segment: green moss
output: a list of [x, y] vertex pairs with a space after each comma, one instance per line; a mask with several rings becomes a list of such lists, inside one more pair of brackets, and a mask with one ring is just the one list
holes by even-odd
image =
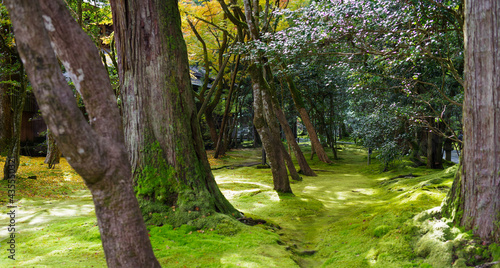
[[391, 227], [386, 225], [383, 225], [376, 227], [373, 233], [374, 236], [379, 238], [382, 237], [388, 233], [391, 229]]
[[145, 157], [145, 166], [141, 169], [136, 171], [136, 184], [135, 189], [136, 193], [139, 198], [161, 202], [173, 205], [177, 200], [177, 192], [180, 190], [178, 184], [175, 179], [175, 169], [168, 164], [165, 159], [162, 150], [158, 141], [155, 141], [147, 146], [142, 152]]
[[[314, 159], [310, 164], [319, 177], [305, 177], [303, 182], [291, 185], [295, 195], [278, 195], [273, 189], [272, 175], [269, 169], [262, 170], [249, 167], [214, 170], [216, 179], [223, 193], [247, 217], [266, 220], [268, 224], [262, 224], [252, 227], [242, 224], [230, 216], [206, 210], [205, 193], [200, 194], [180, 189], [176, 204], [169, 206], [153, 198], [139, 200], [147, 223], [155, 255], [164, 267], [399, 267], [457, 267], [474, 266], [500, 257], [498, 245], [483, 245], [482, 241], [475, 240], [470, 231], [465, 233], [452, 225], [452, 221], [442, 218], [439, 209], [430, 209], [439, 206], [449, 188], [456, 167], [444, 170], [430, 170], [397, 164], [390, 172], [380, 173], [380, 165], [374, 160], [370, 166], [366, 166], [366, 154], [363, 148], [352, 146], [345, 146], [340, 159], [330, 166]], [[75, 200], [65, 204], [60, 202], [49, 205], [44, 199], [31, 204], [33, 222], [20, 223], [21, 232], [18, 246], [24, 252], [16, 266], [57, 267], [104, 267], [105, 263], [99, 239], [94, 215], [80, 215], [85, 207], [76, 205]], [[249, 150], [233, 150], [220, 160], [220, 167], [260, 161], [261, 149]], [[66, 211], [79, 211], [80, 222], [68, 217], [55, 217], [49, 214], [62, 207]], [[80, 203], [92, 208], [92, 201], [89, 195]], [[391, 178], [410, 173], [420, 175], [415, 178]], [[301, 143], [306, 154], [310, 152], [309, 144]], [[5, 260], [0, 260], [0, 267], [5, 266]], [[374, 237], [375, 231], [380, 232], [379, 237]], [[36, 225], [35, 220], [44, 223]]]

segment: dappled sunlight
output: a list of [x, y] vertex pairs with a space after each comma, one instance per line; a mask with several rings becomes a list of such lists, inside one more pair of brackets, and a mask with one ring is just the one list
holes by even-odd
[[21, 260], [20, 265], [35, 265], [39, 263], [42, 263], [45, 258], [41, 256], [37, 256], [32, 259], [27, 261], [22, 261]]
[[88, 205], [78, 206], [72, 205], [74, 206], [70, 206], [70, 208], [56, 208], [52, 209], [49, 211], [50, 215], [57, 216], [75, 216], [81, 214], [86, 214], [91, 212], [95, 209], [93, 205]]
[[[175, 267], [184, 264], [202, 263], [225, 267], [308, 267], [377, 267], [389, 261], [393, 248], [404, 246], [400, 231], [404, 220], [431, 205], [438, 206], [450, 184], [454, 169], [421, 175], [417, 178], [399, 178], [400, 174], [408, 174], [409, 171], [381, 173], [372, 167], [355, 165], [366, 161], [361, 156], [351, 155], [347, 147], [341, 154], [342, 159], [332, 165], [313, 162], [314, 168], [321, 169], [317, 177], [303, 176], [303, 182], [292, 181], [291, 186], [294, 194], [279, 194], [273, 190], [272, 174], [269, 169], [258, 169], [253, 166], [231, 167], [238, 163], [249, 161], [247, 155], [259, 155], [260, 150], [237, 152], [223, 157], [218, 163], [230, 167], [213, 170], [214, 177], [221, 191], [234, 207], [250, 218], [265, 220], [268, 224], [251, 227], [240, 227], [233, 230], [227, 226], [205, 230], [201, 232], [184, 233], [179, 229], [158, 238], [159, 231], [150, 237], [156, 254], [163, 265]], [[68, 188], [66, 198], [47, 198], [50, 185], [58, 188], [66, 183], [77, 185], [78, 178], [72, 170], [43, 170], [39, 181], [20, 180], [40, 193], [34, 194], [45, 198], [23, 198], [17, 202], [19, 213], [16, 223], [25, 239], [20, 246], [30, 248], [27, 262], [19, 262], [20, 266], [35, 266], [56, 261], [62, 257], [74, 256], [83, 264], [92, 257], [94, 268], [105, 264], [90, 191]], [[6, 228], [1, 228], [0, 239], [5, 239], [8, 234]], [[8, 221], [7, 214], [1, 213], [0, 221]], [[234, 232], [229, 236], [215, 234], [227, 231]], [[35, 248], [36, 244], [49, 245], [43, 248]], [[37, 166], [33, 159], [27, 166]], [[376, 230], [387, 230], [380, 234], [374, 234]], [[74, 250], [61, 247], [70, 245]], [[447, 178], [442, 178], [442, 174], [449, 174]], [[435, 235], [442, 235], [437, 229]]]
[[226, 199], [230, 200], [242, 194], [249, 193], [254, 193], [259, 191], [259, 189], [240, 190], [239, 191], [235, 190], [222, 190], [221, 188], [221, 191], [226, 198]]
[[358, 188], [356, 188], [351, 191], [353, 192], [358, 192], [365, 195], [372, 195], [376, 194], [377, 191], [374, 189]]
[[268, 189], [272, 189], [272, 186], [269, 186], [269, 185], [257, 182], [245, 181], [240, 181], [234, 182], [234, 178], [231, 182], [227, 181], [228, 182], [219, 182], [217, 179], [217, 182], [220, 187], [224, 187], [224, 184], [232, 183], [243, 184], [254, 185], [258, 186], [262, 188]]

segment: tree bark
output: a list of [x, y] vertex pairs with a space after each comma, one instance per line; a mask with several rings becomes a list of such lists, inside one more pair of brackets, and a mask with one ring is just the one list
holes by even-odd
[[[62, 1], [46, 0], [37, 1], [29, 0], [11, 0], [5, 2], [10, 14], [16, 36], [16, 43], [32, 85], [34, 93], [45, 121], [57, 140], [62, 151], [73, 168], [81, 175], [92, 194], [102, 241], [108, 267], [160, 267], [154, 255], [132, 186], [130, 167], [127, 157], [119, 114], [109, 78], [101, 62], [97, 48], [72, 17]], [[72, 91], [62, 74], [54, 51], [65, 65], [77, 89], [81, 93], [90, 118], [89, 124], [78, 108]]]
[[206, 122], [209, 128], [210, 136], [212, 141], [215, 147], [220, 135], [217, 132], [217, 126], [215, 121], [213, 117], [213, 112], [214, 111], [206, 109], [204, 113]]
[[122, 81], [121, 91], [125, 140], [130, 159], [136, 190], [142, 199], [161, 202], [167, 206], [177, 206], [179, 212], [198, 211], [215, 211], [235, 215], [239, 212], [227, 201], [220, 191], [211, 172], [201, 134], [190, 80], [187, 50], [181, 31], [181, 20], [178, 8], [178, 2], [173, 0], [164, 1], [156, 0], [141, 1], [133, 0], [112, 0], [111, 4], [113, 15], [117, 48], [120, 81]]
[[55, 165], [60, 163], [61, 152], [60, 151], [58, 147], [54, 136], [50, 131], [48, 128], [47, 131], [46, 139], [47, 145], [47, 154], [44, 163], [48, 164], [48, 168], [51, 169], [55, 167]]
[[[292, 148], [298, 162], [300, 169], [300, 173], [301, 173], [307, 176], [317, 176], [308, 164], [299, 146], [296, 141], [295, 136], [286, 118], [286, 116], [280, 107], [279, 103], [276, 96], [276, 90], [274, 86], [270, 84], [270, 91], [273, 96], [272, 100], [273, 102], [273, 107], [274, 111], [284, 133], [289, 146]], [[302, 180], [298, 174], [297, 174], [290, 155], [286, 150], [283, 153], [286, 162], [292, 179], [297, 180]], [[266, 65], [265, 72], [266, 70], [266, 75], [272, 79], [272, 72], [270, 67]]]
[[[286, 150], [280, 138], [279, 125], [273, 107], [272, 94], [268, 83], [265, 78], [262, 59], [258, 59], [258, 63], [251, 63], [248, 69], [252, 82], [253, 95], [254, 99], [253, 105], [254, 109], [254, 125], [258, 132], [270, 164], [273, 177], [274, 188], [277, 192], [286, 193], [292, 193], [285, 164], [285, 156]], [[251, 40], [257, 40], [260, 38], [259, 29], [259, 7], [257, 1], [244, 0], [245, 16]]]
[[294, 83], [293, 78], [287, 76], [286, 80], [293, 99], [296, 107], [308, 132], [311, 142], [312, 147], [314, 148], [314, 152], [318, 155], [319, 160], [326, 163], [332, 163], [328, 157], [326, 153], [317, 136], [316, 131], [306, 110], [299, 92]]
[[452, 218], [467, 229], [472, 229], [474, 233], [486, 241], [500, 243], [500, 228], [498, 224], [500, 220], [500, 115], [500, 15], [500, 4], [494, 0], [468, 0], [465, 4], [465, 76], [464, 123], [463, 153], [461, 161], [461, 166], [453, 185], [443, 205], [444, 215]]
[[251, 65], [249, 70], [252, 82], [254, 101], [254, 125], [258, 132], [270, 164], [273, 177], [274, 188], [277, 192], [286, 193], [292, 193], [292, 190], [290, 186], [283, 153], [285, 149], [280, 139], [278, 123], [274, 112], [270, 94], [267, 83], [263, 76], [263, 71], [261, 66]]

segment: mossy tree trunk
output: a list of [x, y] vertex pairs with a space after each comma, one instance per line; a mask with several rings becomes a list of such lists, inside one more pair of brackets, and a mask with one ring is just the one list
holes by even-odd
[[[253, 122], [261, 139], [263, 147], [270, 164], [273, 177], [274, 186], [274, 190], [281, 193], [292, 193], [288, 177], [285, 160], [291, 159], [286, 150], [281, 140], [280, 135], [279, 126], [273, 106], [273, 100], [274, 96], [266, 79], [263, 64], [264, 60], [258, 57], [257, 62], [251, 63], [248, 69], [252, 82], [254, 117]], [[248, 26], [249, 35], [251, 40], [259, 40], [260, 36], [259, 21], [259, 7], [257, 1], [244, 0], [245, 16], [246, 22]], [[295, 167], [290, 172], [294, 172]]]
[[[103, 66], [96, 47], [70, 14], [64, 2], [53, 0], [12, 0], [4, 1], [9, 11], [16, 37], [16, 43], [30, 80], [42, 114], [46, 123], [55, 136], [62, 151], [73, 168], [81, 175], [92, 194], [100, 233], [108, 267], [161, 267], [154, 255], [132, 186], [130, 164], [127, 156], [119, 113], [108, 74]], [[80, 92], [90, 119], [89, 123], [78, 108], [73, 92], [67, 83], [60, 69], [58, 58], [62, 61], [76, 87]]]
[[180, 207], [180, 211], [209, 210], [236, 215], [237, 211], [221, 193], [212, 174], [204, 148], [190, 81], [187, 50], [181, 31], [181, 22], [177, 1], [171, 0], [164, 1], [156, 0], [141, 1], [133, 0], [112, 0], [111, 4], [113, 13], [121, 89], [124, 132], [137, 192], [141, 198], [163, 203], [167, 206]]
[[500, 6], [496, 0], [470, 0], [465, 3], [465, 81], [463, 154], [461, 161], [461, 166], [453, 185], [443, 205], [444, 215], [452, 218], [466, 228], [471, 230], [483, 240], [498, 243], [500, 239], [500, 118], [500, 41], [498, 37], [500, 33]]

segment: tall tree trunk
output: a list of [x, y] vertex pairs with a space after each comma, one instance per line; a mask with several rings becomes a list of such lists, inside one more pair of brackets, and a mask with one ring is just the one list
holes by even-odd
[[[280, 106], [276, 97], [272, 98], [274, 111], [281, 126], [285, 135], [286, 140], [293, 150], [299, 165], [301, 173], [307, 176], [317, 176], [308, 164], [299, 146], [296, 141], [294, 134], [287, 121], [286, 116]], [[302, 180], [298, 174], [295, 174], [295, 168], [293, 165], [291, 157], [289, 153], [285, 151], [284, 154], [292, 179], [297, 180]], [[267, 75], [268, 76], [272, 77], [271, 67], [267, 66], [265, 70]], [[274, 86], [270, 86], [271, 94], [276, 95], [276, 91]]]
[[[231, 82], [230, 87], [228, 94], [225, 108], [222, 121], [220, 130], [220, 134], [215, 144], [216, 148], [214, 154], [214, 158], [218, 158], [220, 154], [225, 154], [226, 148], [225, 144], [229, 144], [227, 140], [229, 139], [229, 135], [225, 135], [229, 133], [226, 129], [228, 124], [229, 116], [232, 104], [233, 94], [235, 90], [236, 78], [238, 73], [238, 69], [240, 61], [240, 55], [236, 55], [236, 61], [231, 78]], [[222, 142], [224, 138], [225, 142]]]
[[319, 160], [326, 163], [331, 163], [331, 161], [328, 157], [323, 147], [320, 142], [315, 129], [307, 112], [300, 93], [296, 87], [292, 77], [287, 76], [286, 80], [293, 99], [296, 107], [308, 132], [311, 142], [312, 147], [314, 148], [314, 152], [318, 155]]
[[285, 159], [284, 152], [286, 153], [284, 146], [280, 139], [278, 123], [273, 109], [272, 110], [273, 104], [271, 100], [272, 97], [269, 91], [269, 87], [263, 75], [263, 71], [261, 66], [257, 66], [254, 64], [249, 67], [250, 76], [252, 80], [254, 101], [254, 125], [258, 132], [262, 142], [263, 147], [269, 160], [273, 177], [274, 188], [277, 192], [286, 193], [292, 193], [284, 160]]
[[464, 132], [463, 141], [464, 145], [460, 168], [453, 185], [443, 205], [444, 215], [452, 218], [467, 229], [472, 229], [474, 233], [486, 241], [500, 243], [500, 228], [498, 224], [500, 212], [500, 92], [500, 41], [499, 37], [500, 29], [500, 4], [494, 0], [468, 0], [465, 4], [465, 69]]
[[[263, 65], [263, 59], [259, 58], [257, 63], [251, 63], [248, 69], [252, 82], [253, 95], [254, 99], [253, 105], [254, 109], [254, 125], [258, 132], [270, 163], [274, 185], [274, 190], [283, 193], [292, 193], [285, 164], [285, 156], [286, 150], [280, 138], [279, 125], [273, 107], [272, 95], [270, 87], [266, 80]], [[251, 40], [259, 40], [260, 36], [259, 29], [259, 10], [258, 1], [244, 0], [245, 17]]]
[[[93, 43], [69, 13], [64, 2], [52, 0], [11, 0], [5, 2], [10, 14], [16, 36], [16, 43], [32, 85], [34, 93], [45, 121], [55, 136], [62, 151], [73, 168], [81, 175], [92, 194], [102, 242], [108, 267], [160, 267], [154, 255], [132, 186], [130, 166], [127, 157], [120, 118], [110, 81], [99, 57], [99, 52]], [[89, 124], [78, 108], [73, 93], [61, 72], [55, 53], [65, 65], [77, 89], [81, 92], [90, 120]]]
[[167, 206], [179, 206], [178, 213], [187, 213], [191, 211], [216, 211], [234, 216], [239, 212], [227, 201], [220, 191], [211, 172], [203, 143], [190, 81], [187, 51], [181, 30], [181, 21], [177, 1], [149, 0], [145, 1], [131, 0], [111, 0], [112, 7], [118, 58], [120, 80], [122, 84], [121, 92], [123, 103], [123, 117], [125, 138], [137, 191], [141, 199], [161, 202]]

